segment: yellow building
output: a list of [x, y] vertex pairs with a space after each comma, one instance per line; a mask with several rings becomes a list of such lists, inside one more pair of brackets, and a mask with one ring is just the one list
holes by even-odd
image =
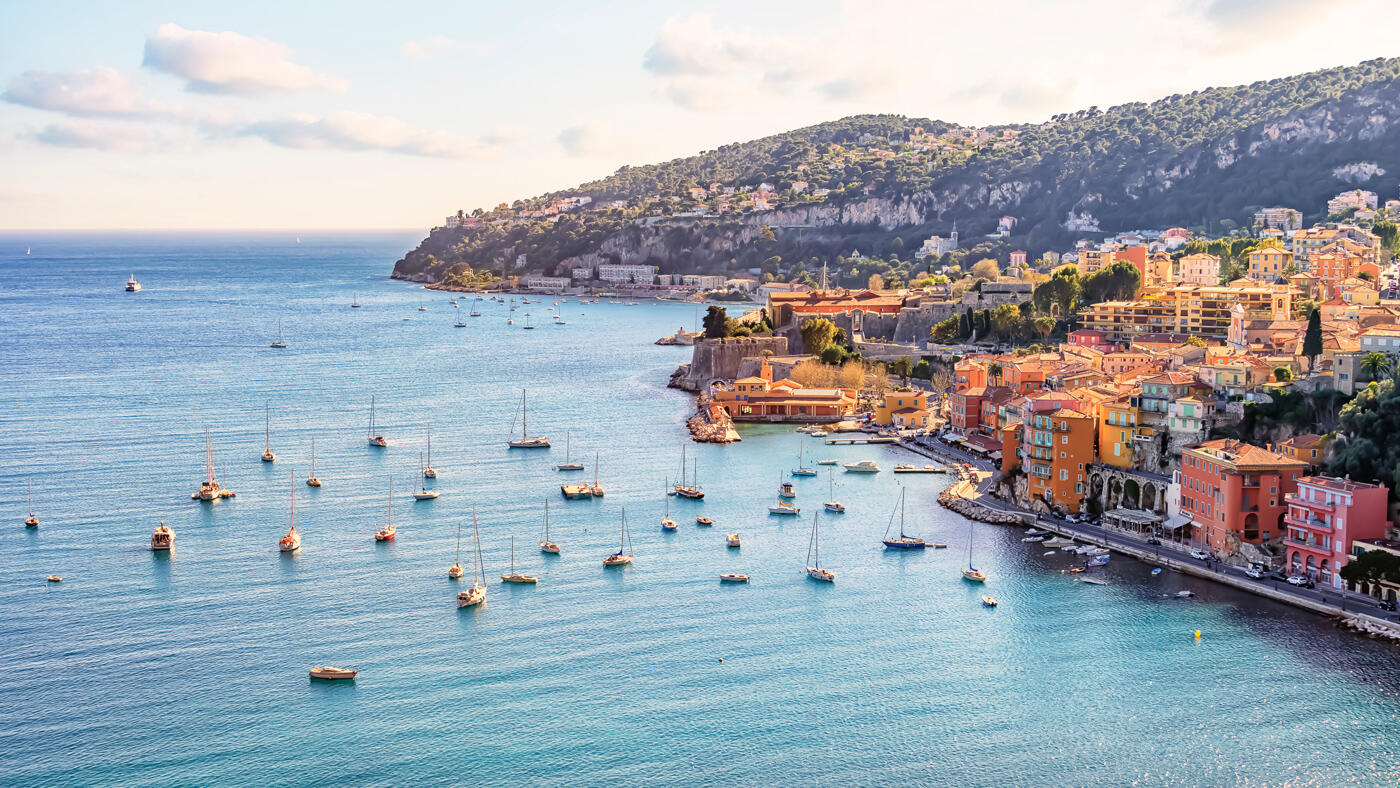
[[1098, 447], [1099, 461], [1107, 465], [1123, 468], [1133, 468], [1134, 435], [1136, 434], [1139, 417], [1138, 409], [1128, 397], [1111, 402], [1104, 402], [1098, 409]]
[[1288, 267], [1292, 264], [1293, 253], [1285, 249], [1276, 247], [1267, 247], [1257, 249], [1249, 253], [1248, 264], [1249, 277], [1261, 281], [1271, 282], [1284, 275]]
[[911, 391], [890, 391], [885, 394], [884, 402], [878, 406], [875, 412], [875, 422], [880, 425], [907, 428], [926, 428], [932, 425], [931, 416], [927, 408], [927, 393], [920, 390]]
[[1139, 300], [1102, 302], [1093, 305], [1083, 315], [1083, 328], [1102, 332], [1112, 342], [1132, 341], [1136, 335], [1159, 333], [1191, 334], [1206, 339], [1225, 340], [1231, 321], [1231, 309], [1237, 304], [1242, 305], [1248, 319], [1290, 320], [1296, 289], [1288, 285], [1259, 284], [1244, 286], [1210, 286], [1182, 285], [1149, 292]]

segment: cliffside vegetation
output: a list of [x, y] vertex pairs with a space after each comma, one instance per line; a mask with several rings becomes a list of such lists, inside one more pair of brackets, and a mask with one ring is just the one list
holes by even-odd
[[[824, 262], [847, 284], [862, 284], [871, 273], [902, 280], [929, 266], [917, 253], [923, 238], [959, 227], [964, 244], [937, 262], [958, 265], [985, 257], [1004, 259], [1009, 249], [1055, 250], [1096, 227], [1106, 231], [1179, 225], [1221, 233], [1248, 226], [1254, 208], [1275, 205], [1295, 207], [1309, 219], [1321, 219], [1326, 198], [1400, 170], [1400, 59], [1383, 59], [1286, 78], [1175, 95], [1153, 101], [1059, 115], [1042, 124], [975, 129], [932, 120], [889, 115], [856, 116], [715, 149], [665, 163], [625, 167], [597, 181], [463, 216], [467, 227], [439, 228], [395, 266], [395, 275], [433, 278], [558, 269], [610, 261], [657, 264], [663, 272], [726, 272], [756, 268], [768, 276], [814, 276]], [[1009, 239], [982, 241], [1003, 215], [1017, 219]]]

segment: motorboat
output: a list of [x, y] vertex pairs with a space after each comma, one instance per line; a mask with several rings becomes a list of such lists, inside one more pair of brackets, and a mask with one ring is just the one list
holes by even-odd
[[773, 505], [768, 508], [770, 515], [793, 516], [800, 514], [800, 509], [789, 502], [780, 499]]
[[46, 581], [50, 583], [61, 583], [64, 579], [60, 576], [54, 575], [50, 575], [46, 577]]
[[175, 531], [161, 521], [155, 529], [151, 537], [150, 542], [151, 550], [156, 551], [168, 551], [172, 549], [175, 538]]
[[834, 459], [823, 459], [817, 461], [817, 465], [828, 466], [833, 466], [838, 464], [840, 460]]
[[1022, 543], [1039, 543], [1044, 542], [1044, 536], [1028, 536], [1021, 539]]
[[998, 603], [996, 599], [988, 595], [982, 595], [981, 600], [983, 606], [991, 608], [992, 607], [996, 607]]
[[778, 494], [780, 498], [789, 499], [796, 498], [796, 493], [794, 487], [790, 482], [784, 482], [779, 485], [779, 490]]
[[720, 575], [720, 581], [724, 583], [745, 583], [749, 582], [749, 575], [738, 573], [725, 573]]
[[322, 680], [352, 680], [356, 678], [358, 671], [353, 669], [347, 669], [329, 666], [318, 666], [311, 667], [309, 674], [310, 678]]
[[134, 279], [134, 274], [131, 274], [125, 286], [125, 292], [140, 292], [142, 288], [141, 283]]
[[846, 472], [859, 473], [878, 473], [882, 469], [873, 461], [866, 460], [853, 463], [848, 463], [843, 466]]
[[737, 548], [741, 547], [741, 541], [739, 533], [726, 533], [726, 543], [729, 548]]
[[1079, 582], [1089, 584], [1102, 586], [1107, 585], [1106, 581], [1095, 577], [1085, 575], [1078, 578]]

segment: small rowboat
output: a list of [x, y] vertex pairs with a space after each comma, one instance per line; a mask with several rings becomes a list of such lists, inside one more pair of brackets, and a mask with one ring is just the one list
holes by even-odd
[[696, 526], [712, 526], [714, 522], [710, 518], [703, 516], [698, 516], [695, 520]]
[[357, 675], [358, 671], [354, 670], [328, 666], [314, 666], [309, 673], [311, 679], [334, 680], [353, 680]]
[[986, 607], [996, 607], [998, 603], [996, 599], [988, 595], [983, 595], [981, 598], [982, 604]]
[[55, 575], [48, 575], [46, 581], [52, 583], [58, 583], [62, 582], [62, 577]]

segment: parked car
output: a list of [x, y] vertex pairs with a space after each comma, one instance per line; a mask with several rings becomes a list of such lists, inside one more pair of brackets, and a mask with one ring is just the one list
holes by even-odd
[[1315, 588], [1315, 583], [1309, 578], [1302, 575], [1292, 575], [1287, 578], [1287, 582], [1291, 585], [1308, 588]]
[[1200, 560], [1205, 560], [1210, 558], [1210, 554], [1206, 551], [1199, 549], [1195, 549], [1190, 552], [1191, 557]]
[[1397, 610], [1397, 606], [1395, 602], [1387, 600], [1378, 602], [1378, 606], [1380, 609], [1393, 612]]
[[1152, 545], [1161, 545], [1162, 541], [1156, 537], [1149, 537], [1146, 541], [1147, 544]]
[[1264, 578], [1264, 573], [1257, 567], [1250, 567], [1244, 570], [1244, 574], [1251, 579], [1260, 580]]
[[1267, 575], [1269, 579], [1281, 582], [1285, 582], [1288, 580], [1288, 576], [1284, 572], [1275, 570]]

